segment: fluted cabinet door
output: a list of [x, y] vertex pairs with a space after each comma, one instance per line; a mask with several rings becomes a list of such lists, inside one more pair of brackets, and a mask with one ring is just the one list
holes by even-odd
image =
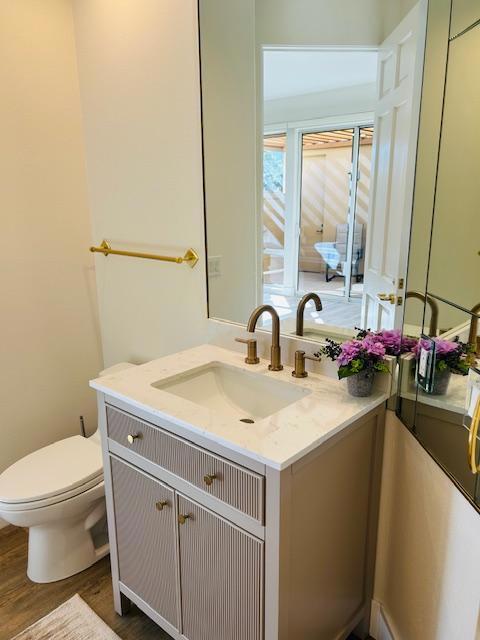
[[183, 635], [190, 640], [260, 640], [263, 636], [262, 604], [263, 600], [263, 542], [255, 538], [183, 496], [178, 495], [179, 518], [180, 566], [182, 605]]
[[175, 495], [173, 489], [116, 459], [111, 458], [114, 503], [117, 539], [119, 574], [120, 581], [141, 598], [161, 616], [176, 628], [179, 628], [177, 549], [175, 509]]

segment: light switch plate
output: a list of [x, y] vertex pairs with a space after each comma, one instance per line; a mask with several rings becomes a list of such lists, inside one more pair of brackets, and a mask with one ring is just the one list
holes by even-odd
[[221, 256], [208, 256], [208, 277], [210, 278], [221, 277]]

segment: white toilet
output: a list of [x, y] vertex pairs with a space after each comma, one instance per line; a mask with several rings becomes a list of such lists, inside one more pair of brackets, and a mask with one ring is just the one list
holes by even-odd
[[[33, 582], [44, 583], [60, 580], [86, 569], [109, 552], [108, 542], [100, 526], [105, 520], [105, 507], [102, 456], [99, 433], [95, 432], [91, 437], [85, 438], [79, 435], [61, 440], [36, 451], [19, 460], [0, 474], [0, 518], [13, 525], [29, 528], [28, 564], [27, 575]], [[100, 375], [106, 375], [135, 365], [123, 363], [102, 371]]]

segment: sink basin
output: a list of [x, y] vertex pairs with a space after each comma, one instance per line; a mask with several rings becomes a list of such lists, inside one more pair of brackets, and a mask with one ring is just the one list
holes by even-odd
[[218, 362], [212, 362], [203, 366], [152, 384], [155, 388], [170, 393], [204, 407], [233, 420], [250, 423], [263, 419], [308, 395], [311, 391], [289, 383]]

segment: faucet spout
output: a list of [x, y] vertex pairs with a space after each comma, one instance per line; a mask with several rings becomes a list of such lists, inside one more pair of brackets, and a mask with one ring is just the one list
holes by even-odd
[[427, 294], [423, 293], [420, 291], [411, 290], [406, 292], [405, 299], [414, 298], [419, 300], [429, 305], [430, 309], [430, 314], [429, 337], [436, 337], [438, 333], [438, 328], [439, 308], [437, 302]]
[[297, 308], [296, 321], [296, 335], [303, 336], [304, 332], [304, 313], [306, 304], [311, 300], [314, 301], [316, 310], [321, 312], [322, 308], [322, 303], [320, 298], [317, 294], [312, 292], [307, 294], [303, 296], [299, 303]]
[[272, 371], [279, 371], [283, 369], [281, 361], [280, 334], [280, 322], [278, 314], [272, 305], [261, 305], [252, 312], [247, 324], [247, 331], [253, 333], [255, 330], [258, 320], [263, 313], [266, 312], [270, 313], [272, 320], [272, 334], [271, 357], [271, 362], [268, 368]]

